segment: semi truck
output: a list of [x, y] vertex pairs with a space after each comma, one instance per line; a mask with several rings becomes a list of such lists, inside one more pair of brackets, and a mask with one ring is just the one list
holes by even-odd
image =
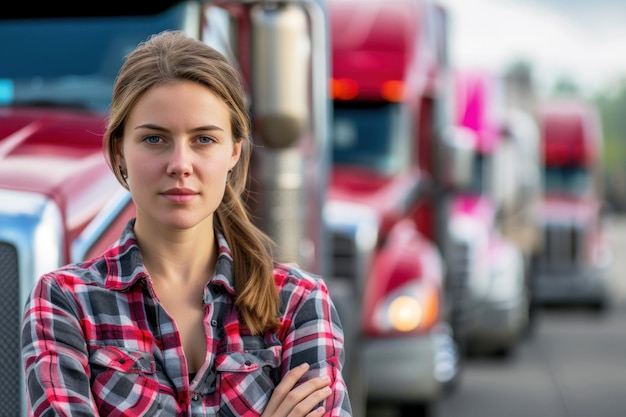
[[579, 98], [552, 98], [539, 103], [538, 114], [544, 163], [545, 186], [542, 204], [543, 232], [544, 243], [543, 250], [534, 260], [537, 273], [533, 288], [534, 296], [539, 304], [575, 304], [586, 305], [602, 311], [610, 304], [609, 269], [613, 255], [605, 236], [602, 153], [603, 149], [602, 130], [597, 110], [593, 105]]
[[[451, 184], [462, 179], [469, 162], [469, 150], [456, 135], [442, 133], [448, 127], [446, 116], [449, 105], [446, 16], [445, 9], [433, 2], [424, 0], [330, 0], [328, 4], [331, 49], [332, 129], [332, 165], [325, 216], [333, 247], [332, 276], [341, 281], [356, 282], [363, 305], [359, 317], [368, 404], [390, 406], [404, 416], [429, 415], [442, 396], [460, 380], [461, 355], [449, 319], [445, 279], [446, 265], [436, 238], [438, 220], [445, 224], [444, 218], [435, 217], [437, 202], [433, 185], [435, 180], [426, 165]], [[441, 161], [433, 161], [434, 147], [440, 150]]]
[[454, 124], [466, 133], [473, 153], [472, 180], [465, 186], [452, 190], [449, 197], [450, 207], [448, 264], [449, 270], [448, 283], [453, 300], [453, 318], [465, 353], [508, 355], [515, 348], [529, 323], [531, 306], [530, 277], [521, 247], [528, 231], [535, 232], [537, 217], [531, 217], [529, 223], [522, 208], [532, 200], [520, 201], [529, 197], [528, 187], [522, 187], [522, 181], [527, 181], [534, 156], [532, 146], [524, 146], [527, 140], [533, 140], [532, 119], [518, 112], [515, 118], [506, 105], [504, 85], [500, 76], [482, 69], [456, 68], [454, 78], [456, 98]]
[[[126, 54], [149, 35], [167, 29], [179, 29], [219, 49], [241, 72], [252, 116], [254, 144], [250, 206], [261, 227], [285, 250], [284, 256], [326, 279], [335, 303], [350, 311], [359, 308], [349, 306], [352, 289], [335, 284], [325, 265], [328, 258], [323, 210], [330, 153], [328, 145], [330, 100], [328, 96], [329, 58], [325, 4], [318, 0], [269, 1], [156, 1], [143, 4], [102, 4], [95, 8], [86, 3], [37, 5], [19, 3], [0, 17], [0, 182], [0, 298], [2, 346], [5, 355], [0, 368], [4, 381], [0, 399], [4, 415], [25, 416], [25, 393], [19, 343], [22, 311], [26, 298], [37, 277], [64, 264], [96, 256], [117, 239], [127, 220], [136, 212], [129, 194], [119, 186], [106, 164], [102, 150], [102, 140], [114, 78]], [[346, 379], [350, 387], [351, 370], [357, 369], [349, 352], [357, 350], [350, 329], [346, 327]], [[353, 401], [358, 409], [359, 399], [355, 391]], [[355, 415], [364, 415], [364, 410], [355, 410]]]

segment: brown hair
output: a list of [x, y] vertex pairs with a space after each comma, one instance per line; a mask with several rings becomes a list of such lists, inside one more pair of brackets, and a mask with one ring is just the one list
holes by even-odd
[[103, 138], [103, 146], [110, 167], [121, 185], [128, 188], [120, 167], [119, 158], [124, 126], [132, 109], [145, 92], [157, 85], [179, 80], [188, 80], [204, 85], [224, 101], [230, 110], [232, 135], [235, 142], [243, 141], [241, 155], [230, 176], [223, 199], [216, 212], [217, 219], [216, 226], [224, 235], [229, 244], [234, 260], [234, 283], [237, 294], [236, 305], [243, 323], [255, 334], [276, 328], [278, 324], [277, 314], [279, 302], [273, 274], [273, 262], [274, 244], [269, 237], [252, 223], [242, 197], [247, 190], [247, 175], [250, 163], [250, 154], [252, 147], [249, 116], [246, 105], [240, 75], [224, 56], [210, 46], [179, 31], [164, 31], [149, 38], [129, 54], [119, 72], [114, 86], [107, 128]]

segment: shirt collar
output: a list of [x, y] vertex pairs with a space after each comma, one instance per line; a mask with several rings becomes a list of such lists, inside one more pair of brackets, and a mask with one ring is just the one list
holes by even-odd
[[[113, 290], [123, 291], [128, 289], [140, 281], [148, 279], [148, 274], [143, 263], [141, 252], [138, 246], [134, 230], [135, 218], [129, 220], [116, 243], [109, 248], [103, 255], [107, 268], [107, 274], [105, 284], [105, 288]], [[214, 275], [211, 280], [214, 283], [222, 286], [230, 293], [235, 295], [233, 275], [233, 261], [230, 249], [223, 234], [216, 227], [215, 231], [218, 244], [218, 257]]]

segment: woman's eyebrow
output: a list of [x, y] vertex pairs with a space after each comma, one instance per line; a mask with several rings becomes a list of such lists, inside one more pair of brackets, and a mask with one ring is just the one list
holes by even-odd
[[[169, 129], [152, 123], [148, 123], [146, 124], [139, 125], [134, 128], [135, 130], [142, 129], [147, 129], [159, 131], [164, 132], [169, 132]], [[224, 131], [224, 129], [218, 126], [214, 125], [208, 125], [204, 126], [199, 126], [194, 128], [189, 131], [191, 132], [214, 131]]]

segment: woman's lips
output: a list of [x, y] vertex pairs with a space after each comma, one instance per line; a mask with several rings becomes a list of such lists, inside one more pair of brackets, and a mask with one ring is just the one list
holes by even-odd
[[173, 188], [175, 189], [170, 189], [160, 194], [167, 199], [173, 202], [180, 203], [185, 203], [193, 200], [198, 194], [193, 190], [184, 188]]

